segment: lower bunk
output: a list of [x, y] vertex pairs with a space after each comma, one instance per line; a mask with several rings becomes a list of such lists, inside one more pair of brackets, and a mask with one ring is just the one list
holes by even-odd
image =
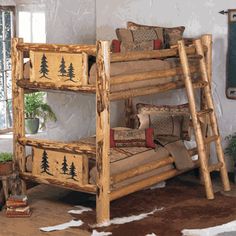
[[[176, 149], [176, 155], [171, 152], [173, 151], [156, 143], [155, 148], [141, 147], [118, 147], [110, 148], [110, 201], [114, 200], [134, 192], [151, 186], [199, 166], [195, 141], [183, 141], [178, 139], [174, 142], [171, 142], [172, 148]], [[45, 141], [42, 145], [37, 144], [31, 139], [32, 150], [32, 154], [26, 157], [25, 172], [20, 174], [23, 179], [34, 181], [45, 184], [48, 184], [93, 194], [97, 194], [96, 181], [97, 172], [96, 161], [96, 155], [90, 154], [72, 154], [71, 152], [51, 150]], [[95, 147], [95, 137], [82, 139], [78, 142], [85, 144]], [[75, 146], [77, 142], [74, 142], [70, 144]], [[70, 143], [66, 143], [69, 147]], [[181, 165], [181, 157], [183, 163]], [[183, 156], [183, 153], [188, 154]]]

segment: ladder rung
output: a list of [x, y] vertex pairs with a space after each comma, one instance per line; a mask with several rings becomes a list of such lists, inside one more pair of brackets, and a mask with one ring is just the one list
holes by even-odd
[[213, 164], [208, 167], [209, 172], [215, 171], [219, 171], [223, 166], [223, 163], [222, 162], [218, 162], [220, 163]]
[[[196, 54], [194, 55], [188, 55], [188, 59], [193, 60], [194, 59], [199, 60], [203, 58], [203, 56]], [[181, 58], [176, 58], [179, 59]]]
[[193, 86], [195, 89], [199, 88], [203, 88], [207, 86], [208, 84], [208, 82], [200, 80], [198, 81], [193, 82]]
[[198, 112], [197, 113], [198, 116], [203, 116], [212, 112], [213, 112], [213, 109], [209, 108], [209, 109], [202, 110]]
[[203, 58], [203, 56], [201, 55], [196, 54], [194, 55], [190, 55], [189, 54], [188, 59], [199, 59], [199, 60]]
[[208, 144], [215, 141], [220, 137], [216, 135], [212, 135], [214, 136], [210, 136], [206, 138], [205, 137], [204, 143], [207, 144]]

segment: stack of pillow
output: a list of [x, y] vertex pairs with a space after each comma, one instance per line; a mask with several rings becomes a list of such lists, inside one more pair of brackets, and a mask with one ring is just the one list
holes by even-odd
[[172, 106], [168, 105], [160, 106], [140, 103], [136, 105], [137, 113], [135, 125], [134, 129], [111, 129], [110, 138], [110, 147], [142, 147], [155, 148], [154, 140], [163, 137], [170, 138], [174, 137], [176, 141], [177, 140], [190, 140], [189, 130], [190, 124], [189, 104], [176, 105]]
[[121, 28], [116, 29], [116, 32], [118, 40], [112, 40], [112, 51], [115, 52], [139, 51], [156, 50], [161, 49], [165, 49], [169, 48], [174, 45], [176, 45], [178, 40], [182, 39], [185, 28], [184, 26], [174, 27], [172, 28], [168, 28], [157, 26], [140, 25], [133, 22], [127, 22], [127, 29]]
[[174, 105], [175, 106], [165, 105], [160, 106], [149, 104], [144, 104], [140, 103], [136, 105], [137, 111], [137, 116], [135, 128], [141, 129], [152, 128], [154, 129], [154, 138], [160, 136], [173, 136], [183, 140], [190, 140], [189, 131], [190, 121], [190, 117], [189, 106], [188, 104]]

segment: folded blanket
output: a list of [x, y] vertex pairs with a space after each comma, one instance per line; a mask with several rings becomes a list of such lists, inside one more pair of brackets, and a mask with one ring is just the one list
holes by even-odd
[[160, 146], [164, 147], [171, 155], [175, 160], [175, 165], [178, 170], [183, 170], [190, 169], [194, 167], [194, 164], [184, 144], [182, 140], [181, 141], [178, 137], [168, 136], [159, 136], [155, 138], [155, 142], [157, 145], [157, 149], [161, 147]]

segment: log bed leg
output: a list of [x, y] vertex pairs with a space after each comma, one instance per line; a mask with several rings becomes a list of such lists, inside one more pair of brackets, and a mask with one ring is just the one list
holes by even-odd
[[96, 93], [96, 166], [97, 170], [96, 179], [97, 190], [96, 199], [96, 205], [97, 223], [100, 224], [110, 220], [110, 162], [109, 158], [110, 146], [110, 103], [109, 99], [110, 91], [110, 58], [109, 41], [97, 41], [97, 70]]
[[[12, 41], [12, 49], [11, 53], [12, 67], [12, 91], [13, 97], [12, 101], [13, 105], [13, 146], [14, 166], [15, 170], [22, 172], [26, 171], [25, 170], [25, 146], [19, 143], [17, 139], [25, 137], [25, 130], [24, 107], [24, 89], [21, 88], [17, 86], [17, 80], [22, 79], [23, 77], [23, 52], [16, 49], [18, 43], [23, 43], [23, 39], [19, 38], [13, 38]], [[22, 193], [25, 194], [26, 190], [26, 186], [24, 181], [22, 179]]]

